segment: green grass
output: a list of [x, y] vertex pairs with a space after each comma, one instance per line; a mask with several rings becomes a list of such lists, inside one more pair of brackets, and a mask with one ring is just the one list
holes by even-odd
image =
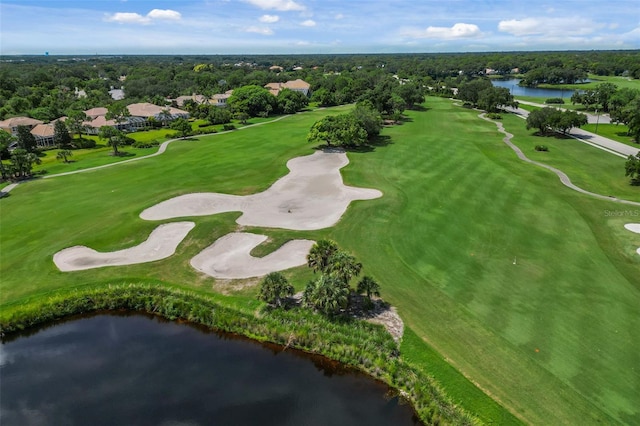
[[595, 123], [593, 124], [587, 124], [581, 128], [585, 130], [608, 138], [637, 148], [640, 150], [640, 144], [634, 142], [632, 136], [628, 136], [628, 126], [621, 124], [606, 124], [598, 123], [597, 128]]
[[[460, 404], [489, 423], [510, 423], [515, 420], [454, 372], [458, 370], [525, 422], [540, 424], [587, 424], [636, 423], [640, 420], [639, 331], [640, 282], [638, 278], [640, 238], [622, 228], [631, 219], [610, 213], [631, 209], [580, 195], [562, 185], [554, 173], [519, 161], [492, 124], [479, 119], [475, 111], [453, 106], [449, 100], [427, 98], [428, 111], [409, 111], [407, 123], [384, 129], [381, 143], [369, 152], [349, 152], [352, 163], [342, 171], [346, 184], [381, 189], [385, 197], [353, 203], [337, 226], [311, 233], [251, 228], [274, 238], [274, 246], [290, 238], [332, 238], [364, 263], [364, 272], [382, 283], [383, 297], [397, 307], [409, 329], [403, 348], [407, 357], [435, 376]], [[143, 209], [176, 195], [199, 191], [247, 194], [264, 190], [286, 172], [286, 159], [314, 152], [304, 141], [310, 125], [325, 114], [343, 111], [339, 108], [295, 115], [276, 123], [171, 145], [165, 155], [98, 171], [22, 184], [1, 202], [0, 308], [12, 307], [57, 290], [115, 282], [183, 283], [200, 292], [220, 291], [216, 281], [196, 273], [188, 265], [189, 259], [217, 238], [236, 228], [237, 213], [191, 218], [197, 225], [173, 257], [150, 264], [62, 273], [52, 264], [52, 254], [76, 243], [102, 251], [121, 249], [143, 241], [158, 223], [143, 221], [137, 216]], [[631, 191], [613, 177], [619, 168], [615, 157], [569, 140], [544, 141], [552, 149], [545, 161], [561, 163], [572, 178], [596, 189]], [[229, 296], [219, 297], [247, 310], [255, 309], [254, 289], [232, 289]], [[519, 145], [535, 141], [519, 120], [508, 116], [503, 119]], [[310, 275], [304, 267], [287, 272], [300, 289]], [[589, 176], [603, 168], [611, 168], [607, 173]]]
[[588, 77], [591, 81], [586, 83], [574, 84], [564, 84], [558, 85], [542, 84], [538, 86], [541, 88], [557, 88], [585, 90], [594, 89], [600, 84], [606, 82], [615, 84], [619, 88], [625, 88], [640, 89], [640, 80], [636, 79], [631, 79], [627, 77], [615, 76], [598, 76], [591, 73]]

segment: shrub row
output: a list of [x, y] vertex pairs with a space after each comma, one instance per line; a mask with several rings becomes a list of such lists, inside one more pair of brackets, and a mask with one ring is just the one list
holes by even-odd
[[399, 390], [403, 397], [411, 402], [419, 417], [427, 424], [448, 424], [465, 425], [479, 424], [477, 420], [452, 403], [432, 378], [403, 361], [391, 336], [380, 326], [353, 319], [329, 320], [322, 316], [303, 310], [278, 310], [263, 309], [258, 316], [223, 306], [208, 296], [158, 285], [142, 284], [119, 284], [60, 292], [46, 298], [21, 305], [12, 309], [5, 309], [0, 317], [0, 335], [5, 336], [39, 325], [69, 316], [104, 310], [121, 310], [145, 312], [162, 316], [171, 320], [179, 319], [229, 332], [240, 334], [261, 341], [269, 341], [306, 351], [320, 354], [363, 371]]

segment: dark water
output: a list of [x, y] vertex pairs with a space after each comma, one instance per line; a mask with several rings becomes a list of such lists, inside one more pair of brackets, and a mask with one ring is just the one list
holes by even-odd
[[521, 79], [510, 79], [508, 80], [491, 80], [492, 84], [497, 87], [504, 87], [509, 89], [513, 96], [526, 96], [552, 98], [561, 98], [565, 99], [565, 102], [569, 102], [571, 97], [576, 90], [562, 89], [553, 89], [535, 88], [523, 87], [517, 86]]
[[2, 426], [25, 425], [238, 425], [419, 425], [409, 405], [400, 405], [397, 398], [385, 397], [389, 388], [364, 375], [343, 369], [331, 361], [227, 335], [209, 332], [193, 326], [169, 322], [140, 315], [123, 316], [99, 315], [58, 324], [31, 335], [3, 343], [0, 352], [0, 422]]

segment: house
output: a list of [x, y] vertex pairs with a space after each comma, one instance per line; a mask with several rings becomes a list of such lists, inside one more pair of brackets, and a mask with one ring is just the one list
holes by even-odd
[[22, 117], [16, 117], [10, 118], [0, 122], [0, 129], [2, 129], [13, 135], [16, 135], [18, 126], [26, 126], [32, 129], [39, 124], [43, 124], [43, 121], [38, 120], [28, 117], [20, 116]]
[[126, 106], [132, 117], [138, 117], [148, 119], [152, 117], [160, 121], [172, 121], [178, 118], [189, 118], [189, 112], [172, 107], [163, 107], [149, 103], [137, 103]]
[[33, 127], [30, 132], [35, 138], [37, 146], [43, 148], [51, 147], [55, 146], [54, 137], [55, 134], [54, 125], [50, 123], [48, 124], [44, 124], [40, 123]]
[[107, 108], [94, 108], [84, 112], [91, 119], [83, 123], [89, 134], [99, 134], [99, 129], [103, 126], [110, 126], [126, 132], [132, 132], [145, 129], [150, 118], [165, 123], [169, 122], [181, 117], [184, 118], [189, 118], [189, 112], [171, 107], [163, 107], [148, 103], [138, 103], [126, 106], [130, 115], [125, 121], [118, 123], [114, 120], [108, 120], [106, 117], [108, 111]]
[[277, 96], [282, 90], [286, 88], [295, 91], [303, 93], [305, 96], [309, 97], [311, 94], [311, 85], [308, 83], [300, 79], [292, 80], [283, 83], [269, 83], [263, 87], [267, 88], [274, 96]]
[[206, 96], [202, 95], [198, 95], [194, 93], [190, 96], [187, 95], [183, 96], [179, 96], [173, 100], [178, 107], [182, 107], [186, 101], [191, 100], [198, 104], [202, 104], [210, 102], [209, 101]]
[[283, 71], [283, 67], [275, 65], [274, 65], [270, 67], [269, 68], [270, 71], [281, 72]]
[[219, 107], [226, 107], [228, 99], [230, 98], [233, 92], [233, 90], [229, 90], [222, 94], [214, 94], [210, 101], [210, 104]]

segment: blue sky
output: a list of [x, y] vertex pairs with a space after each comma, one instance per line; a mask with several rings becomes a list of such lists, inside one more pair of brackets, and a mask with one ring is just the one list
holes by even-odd
[[530, 0], [175, 0], [67, 0], [0, 0], [0, 54], [138, 54], [317, 53], [458, 52], [544, 50], [640, 49], [640, 0], [615, 0], [611, 2], [587, 0], [534, 1]]

